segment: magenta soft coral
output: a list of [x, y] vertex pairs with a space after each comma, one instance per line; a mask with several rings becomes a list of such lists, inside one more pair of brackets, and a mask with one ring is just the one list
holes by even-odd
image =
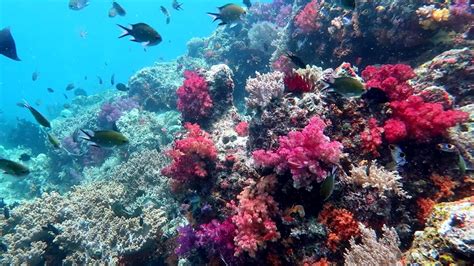
[[288, 136], [283, 136], [279, 138], [279, 148], [275, 151], [257, 150], [253, 152], [253, 157], [257, 166], [262, 167], [276, 168], [277, 173], [281, 174], [289, 169], [292, 175], [294, 188], [307, 187], [314, 181], [321, 182], [326, 178], [327, 174], [326, 167], [331, 164], [338, 164], [342, 149], [342, 143], [335, 141], [330, 141], [329, 137], [323, 134], [326, 126], [323, 120], [316, 116], [311, 119], [309, 123], [301, 132], [295, 131], [289, 133]]
[[318, 21], [320, 8], [321, 4], [321, 0], [313, 0], [305, 6], [296, 16], [294, 22], [298, 29], [303, 33], [310, 33], [318, 30], [322, 26]]
[[410, 79], [414, 78], [415, 74], [413, 70], [410, 66], [402, 64], [397, 64], [393, 65], [387, 64], [379, 67], [371, 66], [367, 66], [362, 72], [362, 77], [366, 82], [366, 87], [371, 88], [378, 88], [382, 90], [387, 94], [388, 98], [392, 101], [405, 99], [413, 94], [413, 88], [406, 82]]
[[444, 110], [442, 104], [438, 103], [428, 103], [418, 96], [411, 96], [407, 99], [402, 101], [394, 101], [389, 104], [393, 112], [392, 119], [387, 120], [384, 126], [385, 134], [385, 138], [390, 142], [397, 142], [407, 138], [416, 140], [422, 142], [428, 141], [433, 138], [444, 134], [447, 129], [467, 120], [468, 114], [464, 112], [456, 110]]
[[194, 122], [209, 116], [212, 110], [213, 104], [211, 97], [209, 93], [209, 88], [207, 83], [205, 79], [196, 73], [191, 71], [185, 71], [184, 74], [185, 78], [184, 82], [182, 86], [178, 88], [177, 93], [178, 98], [177, 102], [177, 106], [178, 110], [182, 112], [182, 115], [185, 121], [189, 121]]
[[290, 74], [286, 74], [284, 78], [284, 82], [286, 89], [290, 92], [301, 93], [313, 91], [314, 85], [311, 80], [309, 80], [295, 72]]
[[186, 123], [185, 127], [188, 131], [187, 136], [183, 139], [175, 141], [173, 149], [167, 151], [168, 156], [172, 158], [172, 163], [168, 166], [162, 169], [162, 174], [171, 178], [180, 183], [192, 182], [208, 176], [208, 170], [217, 158], [217, 151], [213, 142], [209, 137], [208, 133], [204, 132], [197, 124]]
[[234, 238], [236, 234], [236, 226], [232, 222], [231, 217], [221, 222], [215, 219], [210, 222], [206, 224], [200, 225], [200, 229], [196, 233], [198, 246], [205, 248], [209, 251], [208, 252], [214, 255], [218, 254], [222, 256], [228, 260], [232, 260], [234, 253], [235, 247], [234, 242]]

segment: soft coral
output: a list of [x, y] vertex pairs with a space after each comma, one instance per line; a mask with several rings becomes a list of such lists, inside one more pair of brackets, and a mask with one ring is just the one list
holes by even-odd
[[185, 78], [184, 82], [182, 86], [178, 88], [177, 93], [178, 98], [177, 102], [177, 106], [178, 110], [182, 112], [182, 115], [185, 121], [197, 122], [201, 119], [209, 116], [212, 110], [213, 102], [209, 92], [209, 88], [207, 83], [205, 79], [196, 73], [191, 71], [185, 71], [184, 74]]

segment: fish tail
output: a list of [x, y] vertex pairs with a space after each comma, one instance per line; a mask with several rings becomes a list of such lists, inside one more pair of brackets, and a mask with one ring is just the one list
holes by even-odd
[[217, 21], [217, 20], [221, 19], [221, 18], [220, 14], [216, 13], [207, 12], [207, 14], [213, 18], [214, 18], [213, 22]]
[[124, 32], [117, 38], [122, 38], [126, 36], [130, 35], [130, 29], [127, 28], [121, 25], [117, 24], [117, 26], [118, 26], [124, 30]]
[[24, 99], [23, 98], [22, 102], [18, 102], [17, 105], [17, 106], [29, 109], [31, 108], [30, 104]]

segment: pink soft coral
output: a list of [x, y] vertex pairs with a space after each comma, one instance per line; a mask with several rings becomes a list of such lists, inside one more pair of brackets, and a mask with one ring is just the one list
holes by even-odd
[[387, 64], [379, 67], [371, 66], [367, 66], [362, 73], [362, 77], [366, 82], [366, 86], [369, 88], [378, 88], [382, 90], [387, 94], [388, 98], [392, 101], [397, 100], [401, 100], [405, 99], [413, 94], [413, 88], [406, 82], [410, 79], [414, 78], [415, 74], [413, 70], [410, 66], [402, 64], [397, 64], [393, 65]]
[[275, 168], [278, 173], [282, 173], [289, 169], [292, 175], [294, 187], [298, 188], [303, 187], [308, 187], [314, 181], [321, 182], [326, 178], [327, 174], [326, 166], [329, 164], [337, 164], [341, 155], [342, 145], [340, 142], [330, 140], [323, 132], [326, 126], [323, 120], [318, 117], [313, 117], [305, 128], [300, 132], [295, 131], [279, 138], [279, 148], [275, 151], [270, 151], [260, 150], [254, 151], [253, 156], [257, 166]]
[[249, 126], [248, 122], [244, 121], [242, 121], [235, 126], [235, 130], [238, 135], [238, 136], [245, 137], [243, 136], [248, 136], [249, 132]]
[[178, 98], [177, 102], [177, 106], [178, 110], [182, 112], [182, 115], [185, 121], [197, 121], [201, 119], [209, 116], [212, 110], [213, 104], [209, 91], [208, 85], [205, 79], [194, 72], [190, 71], [185, 71], [184, 74], [185, 78], [184, 82], [182, 86], [178, 88], [177, 93]]
[[187, 136], [183, 139], [175, 141], [173, 149], [166, 152], [172, 159], [172, 163], [168, 166], [162, 169], [162, 174], [171, 178], [180, 183], [183, 183], [200, 179], [208, 176], [208, 170], [217, 158], [217, 151], [213, 142], [209, 137], [208, 133], [202, 131], [198, 124], [185, 123], [185, 127], [188, 131]]
[[266, 176], [263, 180], [256, 184], [254, 183], [246, 187], [237, 197], [239, 201], [237, 207], [233, 201], [228, 205], [236, 210], [236, 214], [231, 218], [236, 227], [236, 235], [234, 239], [235, 245], [235, 255], [237, 256], [244, 252], [248, 252], [249, 256], [254, 257], [259, 248], [264, 247], [267, 241], [275, 241], [280, 238], [280, 234], [278, 233], [276, 224], [271, 218], [278, 212], [278, 206], [271, 195], [268, 193], [273, 187], [276, 182], [275, 176]]
[[[389, 119], [384, 126], [385, 132], [385, 136], [389, 142], [396, 142], [402, 140], [406, 137], [422, 142], [428, 141], [433, 138], [441, 135], [445, 133], [447, 129], [467, 120], [468, 114], [464, 112], [456, 110], [444, 110], [442, 104], [438, 103], [428, 103], [418, 96], [411, 96], [407, 99], [402, 101], [394, 101], [389, 104], [393, 111], [393, 119]], [[393, 134], [392, 130], [397, 127], [397, 132], [403, 132], [403, 129], [402, 122], [406, 130], [406, 134], [399, 133]]]
[[378, 126], [378, 121], [374, 118], [370, 118], [368, 122], [368, 127], [365, 131], [361, 133], [361, 137], [362, 147], [365, 153], [370, 153], [374, 156], [377, 157], [381, 154], [377, 151], [378, 147], [382, 144], [382, 138], [383, 128]]
[[321, 27], [321, 23], [319, 21], [318, 23], [320, 7], [321, 5], [320, 0], [313, 0], [305, 6], [296, 16], [294, 22], [298, 29], [303, 33], [310, 33], [316, 31]]

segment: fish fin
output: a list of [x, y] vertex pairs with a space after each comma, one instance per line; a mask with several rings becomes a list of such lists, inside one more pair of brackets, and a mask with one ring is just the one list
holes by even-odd
[[93, 142], [90, 146], [101, 149], [101, 146], [97, 145], [99, 144], [94, 143]]
[[233, 28], [237, 26], [239, 24], [235, 22], [234, 22], [230, 24], [229, 23], [228, 28]]
[[126, 36], [130, 35], [130, 29], [127, 28], [119, 24], [116, 25], [118, 26], [124, 30], [125, 31], [121, 33], [123, 34], [118, 37], [118, 38], [122, 38]]
[[81, 138], [88, 141], [91, 141], [92, 137], [93, 136], [84, 130], [82, 129], [79, 130], [86, 136], [78, 136]]
[[233, 5], [230, 3], [228, 4], [226, 4], [220, 7], [216, 7], [220, 10], [221, 10], [225, 8], [230, 5]]
[[224, 22], [220, 22], [218, 25], [220, 26], [228, 24]]
[[221, 18], [220, 14], [216, 13], [207, 12], [209, 13], [206, 13], [214, 19], [213, 22], [217, 21], [217, 20], [221, 19]]
[[147, 47], [150, 43], [151, 42], [143, 42], [142, 45], [143, 47]]

